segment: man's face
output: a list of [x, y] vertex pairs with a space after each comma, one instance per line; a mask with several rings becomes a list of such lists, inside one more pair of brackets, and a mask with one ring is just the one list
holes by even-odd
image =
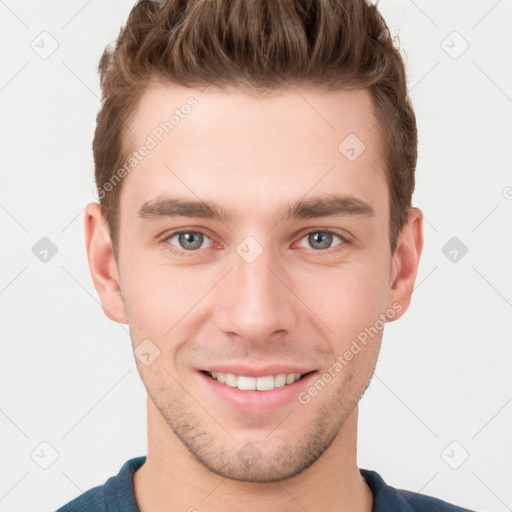
[[[314, 89], [292, 89], [261, 97], [210, 90], [200, 91], [167, 84], [146, 91], [132, 124], [131, 146], [134, 150], [145, 144], [149, 135], [192, 95], [198, 102], [125, 178], [120, 199], [119, 280], [134, 349], [144, 341], [144, 350], [136, 350], [139, 373], [163, 423], [179, 437], [197, 461], [220, 476], [249, 481], [270, 481], [297, 474], [313, 463], [333, 442], [370, 382], [382, 337], [383, 314], [399, 311], [390, 292], [394, 270], [388, 239], [389, 205], [383, 158], [368, 91], [324, 92]], [[254, 377], [307, 372], [299, 381], [269, 390], [241, 390], [213, 380], [208, 371]], [[173, 198], [183, 201], [216, 203], [227, 218], [169, 215], [170, 205], [155, 207], [155, 202]], [[302, 215], [286, 215], [287, 207], [301, 201], [326, 200], [335, 196], [356, 199], [351, 208], [323, 216], [320, 207], [301, 208]], [[259, 385], [283, 384], [281, 378], [259, 380]], [[240, 387], [258, 380], [239, 379]], [[344, 356], [352, 347], [353, 357]]]

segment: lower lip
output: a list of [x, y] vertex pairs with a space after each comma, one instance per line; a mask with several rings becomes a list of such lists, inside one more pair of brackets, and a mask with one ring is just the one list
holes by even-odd
[[312, 372], [306, 375], [298, 381], [267, 391], [243, 390], [223, 384], [202, 372], [198, 372], [203, 381], [211, 392], [218, 397], [231, 408], [238, 411], [249, 412], [269, 412], [294, 402], [298, 403], [298, 395], [309, 386], [316, 373]]

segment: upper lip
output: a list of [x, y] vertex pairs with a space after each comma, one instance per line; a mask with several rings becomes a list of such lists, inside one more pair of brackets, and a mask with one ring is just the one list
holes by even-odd
[[285, 375], [296, 373], [303, 375], [312, 371], [311, 369], [304, 366], [295, 365], [273, 364], [258, 367], [239, 364], [235, 365], [229, 364], [220, 364], [216, 365], [211, 365], [205, 368], [201, 371], [223, 373], [230, 373], [239, 376], [258, 377], [269, 376], [273, 376], [281, 374], [287, 374]]

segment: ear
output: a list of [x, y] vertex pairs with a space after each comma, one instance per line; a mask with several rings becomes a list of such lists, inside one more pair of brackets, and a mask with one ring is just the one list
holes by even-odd
[[109, 230], [98, 203], [91, 203], [86, 206], [84, 221], [85, 240], [89, 266], [94, 285], [99, 295], [103, 311], [107, 317], [116, 322], [127, 323], [127, 318], [121, 293], [119, 274], [114, 256], [109, 234]]
[[418, 269], [421, 254], [423, 246], [423, 213], [419, 208], [413, 207], [408, 212], [408, 219], [400, 233], [391, 266], [390, 288], [388, 299], [388, 307], [397, 313], [392, 318], [388, 318], [388, 321], [393, 321], [401, 317], [409, 307]]

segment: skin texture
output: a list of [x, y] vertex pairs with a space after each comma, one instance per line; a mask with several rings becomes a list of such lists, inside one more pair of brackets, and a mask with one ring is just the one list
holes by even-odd
[[[365, 328], [375, 325], [381, 314], [394, 322], [408, 309], [423, 246], [422, 211], [412, 207], [393, 256], [388, 242], [389, 208], [381, 148], [368, 91], [325, 92], [315, 89], [291, 88], [260, 97], [208, 88], [202, 91], [170, 84], [152, 86], [144, 95], [134, 117], [129, 140], [134, 149], [140, 147], [153, 130], [192, 95], [199, 103], [124, 179], [120, 202], [119, 262], [114, 259], [107, 227], [96, 202], [87, 206], [85, 217], [86, 246], [92, 277], [106, 315], [114, 321], [129, 324], [133, 349], [148, 337], [161, 353], [148, 367], [136, 359], [138, 369], [148, 394], [148, 451], [146, 463], [133, 476], [135, 495], [141, 512], [167, 510], [232, 511], [372, 511], [373, 497], [356, 467], [358, 402], [371, 380], [379, 352], [383, 328], [362, 348], [308, 404], [295, 400], [266, 414], [235, 411], [207, 390], [198, 370], [212, 363], [235, 362], [259, 366], [276, 362], [299, 364], [323, 374]], [[277, 213], [283, 204], [328, 193], [350, 194], [371, 205], [376, 215], [282, 220]], [[162, 195], [217, 202], [237, 213], [237, 218], [225, 223], [215, 219], [173, 217], [141, 222], [136, 213], [143, 203]], [[365, 150], [352, 162], [337, 147], [351, 133], [365, 143]], [[249, 265], [235, 249], [249, 235], [261, 246], [262, 253]], [[348, 239], [328, 238], [326, 249], [306, 235], [328, 228], [337, 229]], [[178, 229], [199, 232], [199, 249], [192, 249], [171, 232]], [[258, 455], [248, 465], [238, 454], [249, 443]]]

